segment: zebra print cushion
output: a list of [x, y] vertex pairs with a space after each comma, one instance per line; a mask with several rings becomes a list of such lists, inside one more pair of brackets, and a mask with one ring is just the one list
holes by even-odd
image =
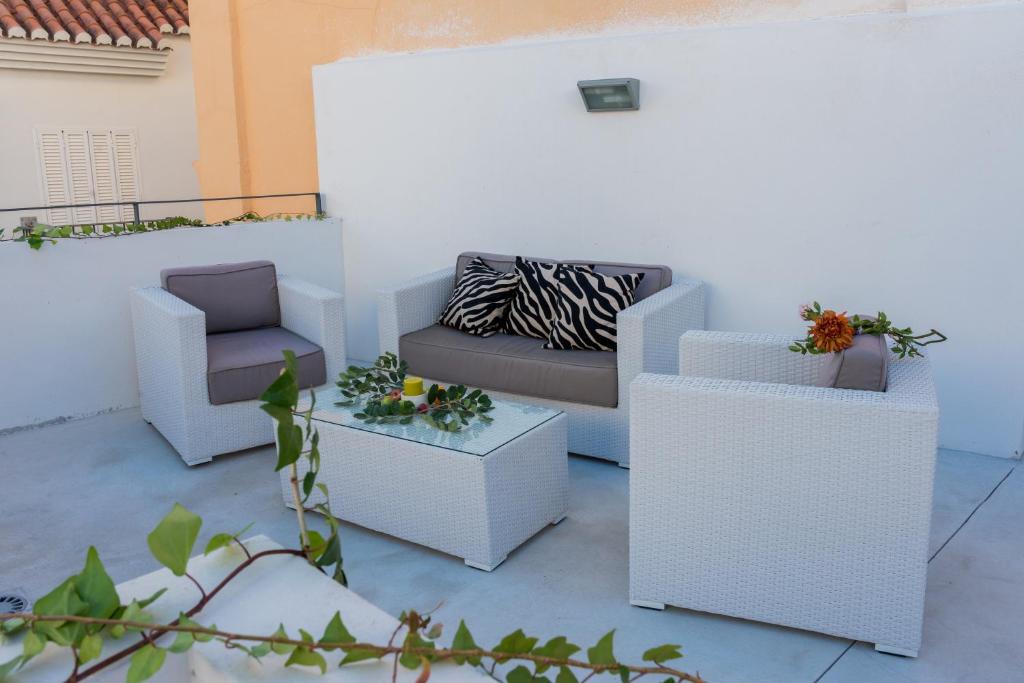
[[[517, 256], [514, 272], [521, 277], [518, 287], [510, 304], [503, 331], [508, 334], [545, 339], [549, 338], [555, 320], [559, 295], [556, 273], [561, 264], [527, 260]], [[590, 269], [589, 266], [578, 265], [572, 266], [564, 265], [560, 267]]]
[[644, 277], [644, 272], [613, 276], [605, 275], [589, 270], [583, 270], [561, 267], [556, 271], [559, 287], [557, 314], [548, 342], [544, 346], [549, 349], [580, 349], [606, 351], [616, 351], [616, 314], [633, 304], [637, 287]]
[[520, 278], [517, 273], [504, 273], [494, 270], [485, 264], [480, 258], [475, 258], [464, 270], [438, 322], [442, 324], [476, 336], [489, 337], [501, 329], [509, 302], [517, 288]]

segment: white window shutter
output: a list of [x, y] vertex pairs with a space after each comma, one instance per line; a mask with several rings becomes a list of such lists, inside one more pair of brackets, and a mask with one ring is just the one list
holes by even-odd
[[[71, 204], [89, 204], [95, 202], [91, 157], [89, 152], [88, 135], [85, 130], [73, 130], [65, 129], [63, 133], [65, 153], [66, 154]], [[96, 222], [96, 210], [94, 207], [72, 209], [72, 223], [79, 224]]]
[[[60, 130], [37, 130], [37, 143], [44, 204], [49, 205], [64, 205], [72, 203], [69, 195], [63, 144]], [[62, 225], [70, 222], [70, 209], [49, 209], [46, 222], [52, 225]]]
[[[111, 134], [113, 142], [113, 150], [116, 172], [118, 194], [121, 202], [129, 202], [141, 200], [137, 152], [136, 136], [134, 130], [113, 130]], [[125, 206], [121, 208], [122, 220], [130, 221], [134, 219], [132, 206]]]
[[[117, 176], [115, 168], [113, 144], [111, 131], [103, 130], [88, 130], [88, 138], [94, 187], [95, 203], [119, 202], [117, 191]], [[96, 221], [100, 223], [119, 221], [120, 210], [118, 206], [108, 206], [96, 207]]]

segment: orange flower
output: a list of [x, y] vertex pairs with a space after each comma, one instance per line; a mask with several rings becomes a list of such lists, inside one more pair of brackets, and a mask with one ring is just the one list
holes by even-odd
[[824, 352], [838, 352], [851, 347], [853, 343], [854, 329], [845, 312], [837, 313], [832, 310], [825, 310], [816, 320], [810, 329], [810, 334], [813, 339], [816, 348]]

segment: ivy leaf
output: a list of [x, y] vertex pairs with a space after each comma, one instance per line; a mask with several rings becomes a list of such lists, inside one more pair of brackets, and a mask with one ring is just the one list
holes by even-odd
[[170, 512], [147, 537], [147, 542], [154, 557], [177, 576], [181, 576], [185, 574], [190, 556], [202, 523], [201, 518], [176, 503]]
[[11, 619], [0, 623], [0, 633], [7, 635], [13, 634], [19, 631], [25, 627], [27, 623], [24, 619]]
[[611, 665], [617, 663], [613, 653], [613, 645], [614, 629], [602, 637], [595, 646], [587, 650], [589, 664], [602, 665]]
[[382, 655], [374, 651], [363, 649], [355, 648], [346, 651], [346, 655], [339, 664], [339, 666], [343, 666], [357, 662], [372, 659], [380, 659]]
[[[415, 648], [420, 649], [435, 649], [434, 643], [425, 640], [415, 631], [407, 633], [404, 643], [404, 647], [406, 650]], [[426, 657], [425, 655], [404, 651], [399, 658], [399, 662], [406, 668], [413, 670], [419, 668], [422, 659]]]
[[33, 631], [29, 631], [23, 640], [22, 644], [23, 648], [22, 657], [27, 661], [40, 653], [45, 648], [46, 642], [46, 638]]
[[[119, 618], [128, 621], [143, 622], [148, 623], [152, 621], [152, 616], [145, 612], [137, 601], [132, 601], [125, 609]], [[141, 629], [137, 627], [125, 627], [131, 631], [140, 631]]]
[[[88, 609], [88, 605], [80, 599], [75, 589], [75, 576], [68, 578], [52, 591], [38, 600], [33, 607], [33, 612], [38, 615], [84, 615]], [[66, 647], [76, 641], [84, 632], [82, 625], [77, 623], [73, 624], [62, 622], [38, 622], [33, 626], [34, 630], [60, 645]]]
[[257, 660], [268, 655], [271, 651], [271, 644], [263, 642], [249, 648], [248, 653]]
[[129, 669], [126, 675], [126, 683], [139, 683], [148, 679], [158, 672], [162, 666], [166, 657], [166, 651], [151, 645], [146, 645], [131, 656]]
[[[270, 645], [273, 652], [279, 655], [283, 655], [291, 653], [295, 648], [296, 646], [291, 644], [277, 643], [271, 643]], [[277, 638], [287, 639], [288, 635], [282, 623], [277, 629], [272, 635]]]
[[538, 639], [533, 637], [527, 637], [521, 629], [518, 629], [514, 632], [504, 637], [497, 647], [494, 648], [494, 652], [498, 653], [517, 654], [527, 653], [531, 651], [536, 644]]
[[[562, 660], [567, 659], [580, 650], [579, 646], [568, 642], [564, 636], [558, 636], [550, 640], [543, 646], [534, 649], [533, 654]], [[542, 673], [551, 667], [547, 664], [537, 664], [536, 673]]]
[[102, 637], [98, 634], [89, 634], [84, 637], [78, 647], [78, 658], [80, 663], [85, 663], [99, 657], [102, 651], [103, 641]]
[[140, 609], [143, 609], [148, 606], [155, 601], [165, 593], [167, 589], [165, 588], [161, 588], [153, 594], [147, 598], [140, 601], [136, 601]]
[[193, 645], [195, 641], [194, 635], [191, 632], [179, 631], [176, 635], [175, 639], [168, 649], [171, 653], [179, 654], [189, 650]]
[[296, 647], [292, 652], [284, 666], [291, 666], [295, 665], [302, 666], [315, 666], [319, 668], [322, 674], [326, 673], [327, 667], [326, 660], [317, 651], [302, 647]]
[[[203, 628], [202, 625], [192, 620], [182, 613], [179, 617], [179, 625], [194, 628]], [[208, 642], [212, 640], [214, 636], [212, 634], [204, 633], [198, 633], [194, 632], [190, 634], [198, 642]], [[216, 630], [216, 625], [215, 624], [208, 627], [212, 630]]]
[[19, 655], [12, 659], [0, 665], [0, 681], [6, 680], [6, 679], [11, 673], [22, 665], [23, 661], [23, 657]]
[[94, 546], [90, 546], [87, 553], [86, 562], [83, 571], [75, 578], [75, 585], [78, 595], [88, 606], [86, 614], [91, 617], [106, 619], [120, 606], [120, 600], [113, 582], [107, 573]]
[[649, 649], [643, 653], [642, 658], [645, 661], [649, 661], [658, 664], [683, 657], [680, 651], [680, 645], [670, 644], [666, 644]]
[[[339, 611], [335, 613], [325, 629], [324, 633], [319, 642], [322, 646], [323, 643], [340, 643], [344, 644], [356, 642], [356, 638], [349, 632], [342, 621]], [[325, 647], [322, 649], [330, 651], [338, 648], [332, 646], [330, 647]]]
[[[452, 645], [452, 649], [457, 650], [474, 650], [479, 649], [465, 623], [463, 619], [460, 623], [453, 640]], [[453, 658], [457, 665], [462, 665], [467, 661], [474, 666], [480, 666], [480, 657], [476, 656], [465, 657], [461, 656], [454, 656]]]
[[557, 676], [556, 675], [555, 683], [578, 683], [578, 680], [574, 673], [567, 667], [561, 667]]
[[211, 537], [204, 550], [204, 556], [209, 554], [214, 551], [229, 545], [233, 539], [232, 535], [225, 532], [220, 532]]
[[507, 683], [531, 683], [535, 681], [543, 681], [550, 683], [548, 679], [544, 677], [535, 677], [526, 666], [520, 665], [513, 669], [507, 674], [506, 679]]
[[327, 541], [327, 544], [323, 552], [316, 561], [317, 566], [326, 567], [338, 563], [341, 559], [340, 539], [336, 532], [333, 532]]

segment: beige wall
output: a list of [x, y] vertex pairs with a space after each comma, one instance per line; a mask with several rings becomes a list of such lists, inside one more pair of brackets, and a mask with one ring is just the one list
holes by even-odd
[[[43, 201], [34, 129], [38, 127], [88, 127], [135, 128], [137, 134], [142, 200], [199, 197], [200, 189], [194, 165], [199, 155], [191, 47], [187, 37], [173, 37], [165, 72], [157, 77], [147, 77], [4, 69], [0, 69], [0, 142], [3, 158], [0, 168], [0, 208], [42, 205]], [[152, 207], [150, 217], [173, 215], [203, 215], [197, 205], [161, 205]], [[0, 227], [10, 228], [18, 224], [18, 214], [0, 212]], [[45, 212], [37, 212], [40, 220], [45, 221]]]
[[[310, 66], [374, 52], [402, 52], [485, 44], [539, 37], [600, 32], [625, 33], [680, 26], [743, 24], [879, 12], [927, 11], [934, 6], [977, 4], [977, 0], [612, 0], [324, 0], [314, 3], [291, 0], [211, 0], [191, 3], [192, 36], [195, 53], [200, 145], [199, 177], [205, 195], [281, 193], [311, 191], [318, 187]], [[261, 211], [312, 211], [310, 200], [265, 202], [245, 205]], [[242, 204], [222, 208], [224, 213], [238, 213]], [[359, 107], [359, 93], [353, 93], [352, 107]]]

